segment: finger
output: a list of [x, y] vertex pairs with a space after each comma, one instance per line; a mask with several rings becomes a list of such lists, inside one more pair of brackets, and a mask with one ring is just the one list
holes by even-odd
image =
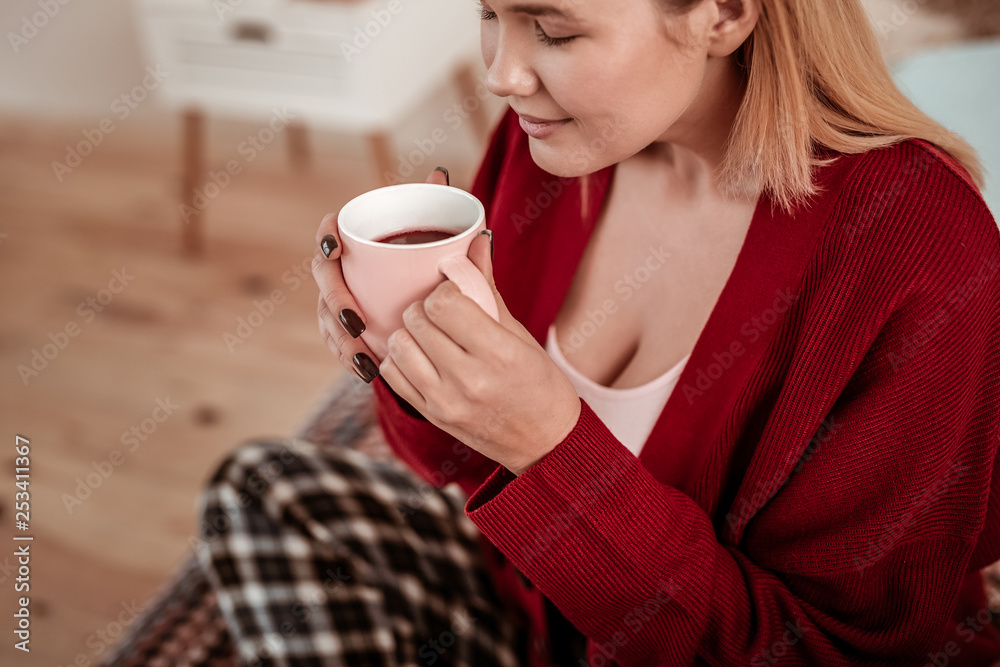
[[440, 383], [440, 376], [437, 369], [420, 345], [408, 329], [404, 327], [397, 330], [391, 334], [387, 342], [388, 351], [387, 358], [391, 357], [393, 362], [412, 384], [424, 388]]
[[367, 382], [365, 376], [360, 370], [357, 365], [349, 362], [344, 356], [337, 342], [330, 332], [335, 331], [330, 324], [324, 322], [324, 317], [321, 313], [320, 318], [320, 329], [324, 342], [328, 348], [338, 360], [342, 366], [355, 374], [362, 380]]
[[427, 401], [399, 368], [391, 353], [380, 365], [379, 373], [392, 389], [419, 412], [423, 413]]
[[345, 368], [354, 372], [361, 378], [365, 379], [359, 364], [354, 361], [356, 354], [366, 354], [375, 364], [375, 356], [364, 342], [360, 339], [354, 339], [345, 333], [335, 317], [330, 311], [322, 297], [320, 295], [317, 309], [320, 329], [322, 335], [327, 346]]
[[[410, 305], [403, 313], [404, 330], [400, 334], [408, 334], [416, 343], [434, 374], [433, 378], [430, 374], [420, 376], [439, 381], [442, 376], [439, 368], [454, 368], [467, 369], [473, 361], [467, 352], [428, 318], [423, 301], [419, 301]], [[417, 370], [426, 371], [422, 366]]]
[[[444, 280], [423, 300], [423, 311], [430, 323], [440, 330], [443, 336], [464, 352], [464, 362], [470, 357], [482, 358], [492, 356], [499, 346], [508, 343], [504, 338], [505, 329], [497, 324], [475, 301], [463, 294], [452, 280]], [[452, 360], [448, 350], [441, 350], [435, 346], [434, 352]]]
[[317, 308], [318, 324], [319, 329], [328, 348], [339, 360], [342, 354], [341, 348], [331, 332], [335, 330], [335, 328], [332, 315], [327, 307], [322, 295], [319, 295]]
[[443, 185], [450, 185], [450, 177], [446, 168], [440, 166], [435, 168], [427, 178], [426, 183], [435, 183]]
[[317, 253], [312, 262], [312, 272], [316, 283], [329, 309], [339, 320], [341, 328], [348, 333], [351, 337], [356, 338], [365, 331], [367, 318], [349, 290], [343, 277], [342, 266], [339, 261], [329, 261], [321, 253]]
[[493, 267], [491, 247], [492, 243], [492, 232], [486, 233], [479, 232], [474, 238], [470, 246], [468, 254], [469, 259], [483, 274], [494, 293], [494, 297], [498, 296], [493, 273]]
[[337, 229], [338, 213], [328, 213], [322, 220], [316, 234], [316, 242], [320, 247], [321, 251], [326, 258], [328, 250], [329, 252], [328, 259], [339, 259], [342, 247], [339, 233]]
[[370, 382], [374, 377], [366, 378], [358, 355], [365, 355], [372, 360], [372, 365], [378, 364], [377, 358], [364, 341], [350, 336], [330, 310], [324, 298], [320, 294], [317, 308], [320, 330], [327, 346], [338, 359], [343, 367], [353, 372], [366, 382]]

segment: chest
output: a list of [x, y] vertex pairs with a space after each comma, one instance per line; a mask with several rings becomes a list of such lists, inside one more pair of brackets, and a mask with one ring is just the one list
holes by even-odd
[[692, 351], [735, 265], [753, 215], [755, 203], [715, 205], [685, 199], [644, 179], [632, 173], [627, 181], [618, 172], [555, 321], [557, 339], [565, 359], [583, 375], [606, 387], [627, 388], [645, 384], [672, 369]]

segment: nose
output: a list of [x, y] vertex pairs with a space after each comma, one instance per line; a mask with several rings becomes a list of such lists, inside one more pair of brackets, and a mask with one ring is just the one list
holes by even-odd
[[524, 55], [527, 50], [525, 46], [515, 43], [514, 39], [501, 37], [500, 30], [495, 30], [492, 35], [483, 34], [483, 49], [484, 61], [488, 69], [486, 80], [487, 89], [493, 94], [502, 97], [514, 96], [519, 97], [528, 97], [538, 90], [538, 79], [528, 59]]

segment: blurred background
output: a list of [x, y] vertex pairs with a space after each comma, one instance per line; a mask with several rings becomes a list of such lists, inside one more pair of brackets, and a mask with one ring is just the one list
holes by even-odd
[[[469, 189], [491, 128], [507, 105], [486, 91], [475, 0], [356, 0], [5, 0], [0, 9], [5, 44], [0, 49], [0, 292], [5, 314], [0, 329], [0, 404], [7, 480], [0, 483], [0, 518], [9, 547], [0, 548], [1, 665], [88, 665], [98, 660], [172, 571], [190, 554], [199, 488], [224, 455], [246, 438], [295, 434], [323, 408], [324, 393], [344, 372], [319, 338], [315, 313], [317, 292], [309, 271], [319, 219], [362, 192], [389, 183], [422, 181], [437, 164], [449, 169], [452, 185]], [[974, 144], [991, 174], [987, 197], [995, 216], [1000, 209], [1000, 133], [994, 120], [1000, 97], [1000, 4], [992, 0], [865, 0], [884, 53], [902, 87], [923, 109]], [[30, 568], [31, 654], [13, 649], [12, 614], [17, 605], [15, 536], [32, 535]], [[30, 522], [26, 531], [15, 528], [15, 436], [30, 438]]]

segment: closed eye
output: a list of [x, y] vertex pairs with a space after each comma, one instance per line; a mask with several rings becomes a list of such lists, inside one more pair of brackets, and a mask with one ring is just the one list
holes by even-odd
[[[535, 22], [536, 30], [536, 34], [541, 42], [553, 46], [557, 46], [565, 44], [575, 39], [576, 36], [565, 37], [561, 38], [553, 38], [546, 34], [538, 22]], [[478, 8], [481, 19], [485, 21], [493, 20], [497, 18], [497, 14], [491, 10], [487, 10], [480, 2]]]
[[478, 3], [477, 7], [480, 14], [480, 18], [483, 20], [492, 20], [496, 18], [497, 14], [492, 11], [484, 9], [486, 8], [480, 3]]

